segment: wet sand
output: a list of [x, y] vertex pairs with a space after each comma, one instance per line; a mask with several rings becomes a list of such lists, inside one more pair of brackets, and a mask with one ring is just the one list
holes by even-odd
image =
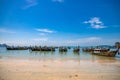
[[95, 61], [87, 60], [80, 60], [82, 61], [74, 60], [58, 60], [60, 59], [52, 60], [14, 60], [16, 59], [10, 60], [2, 60], [1, 58], [0, 63], [0, 80], [120, 80], [120, 61], [112, 60], [106, 60], [108, 59], [102, 60], [93, 60]]

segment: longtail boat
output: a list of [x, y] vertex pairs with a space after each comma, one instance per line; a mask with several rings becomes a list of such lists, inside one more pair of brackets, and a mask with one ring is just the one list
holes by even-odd
[[111, 51], [108, 49], [94, 49], [92, 53], [98, 55], [102, 56], [115, 57], [115, 56], [117, 52], [117, 50], [115, 51]]

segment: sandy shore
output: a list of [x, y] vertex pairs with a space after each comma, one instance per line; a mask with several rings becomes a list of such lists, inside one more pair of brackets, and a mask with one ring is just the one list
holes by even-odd
[[88, 60], [79, 61], [71, 60], [0, 60], [0, 80], [120, 80], [120, 62], [114, 61], [110, 61], [112, 62], [105, 60], [97, 60], [93, 62]]

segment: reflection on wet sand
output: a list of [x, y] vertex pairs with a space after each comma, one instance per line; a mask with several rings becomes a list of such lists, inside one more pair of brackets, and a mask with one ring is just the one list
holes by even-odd
[[120, 62], [116, 61], [116, 62], [110, 64], [108, 63], [98, 63], [96, 59], [95, 62], [93, 62], [86, 60], [87, 61], [82, 60], [78, 62], [77, 60], [39, 60], [41, 61], [35, 60], [28, 60], [20, 61], [22, 60], [18, 60], [14, 61], [0, 61], [0, 74], [1, 79], [8, 80], [27, 80], [25, 79], [34, 80], [40, 80], [38, 79], [47, 80], [80, 80], [107, 80], [105, 79], [114, 80], [119, 80], [120, 76], [119, 71], [120, 73], [120, 65], [119, 67]]

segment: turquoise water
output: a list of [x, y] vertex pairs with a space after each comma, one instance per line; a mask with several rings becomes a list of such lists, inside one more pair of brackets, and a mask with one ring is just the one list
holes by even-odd
[[[13, 75], [19, 75], [16, 77], [20, 78], [26, 75], [25, 77], [29, 77], [26, 79], [30, 80], [34, 80], [39, 76], [38, 78], [44, 75], [45, 75], [44, 78], [46, 78], [46, 75], [54, 77], [55, 76], [56, 78], [56, 73], [58, 73], [57, 77], [58, 76], [64, 75], [62, 76], [65, 77], [72, 74], [77, 74], [79, 75], [78, 79], [76, 76], [75, 80], [113, 80], [120, 80], [120, 57], [116, 56], [117, 57], [109, 57], [93, 55], [90, 53], [82, 52], [82, 48], [79, 53], [75, 53], [74, 54], [73, 49], [68, 50], [68, 52], [66, 52], [60, 53], [57, 48], [55, 52], [36, 51], [24, 50], [7, 50], [4, 48], [0, 48], [0, 77], [1, 75], [4, 80], [17, 80], [15, 76]], [[5, 75], [10, 75], [8, 76], [3, 76]], [[72, 80], [74, 79], [73, 77]], [[49, 79], [44, 79], [47, 80]], [[71, 78], [69, 79], [71, 80]], [[51, 80], [50, 78], [49, 80]], [[61, 80], [63, 80], [62, 78]], [[68, 78], [67, 80], [69, 80]], [[67, 74], [69, 75], [66, 75]], [[14, 76], [11, 76], [12, 75]], [[9, 78], [11, 79], [8, 79]]]
[[119, 56], [113, 57], [107, 57], [95, 55], [93, 55], [90, 53], [82, 52], [82, 48], [80, 51], [81, 52], [75, 53], [74, 54], [72, 47], [70, 50], [69, 48], [67, 52], [59, 52], [57, 48], [55, 52], [47, 51], [38, 51], [24, 50], [6, 50], [6, 49], [2, 47], [1, 49], [0, 47], [0, 59], [31, 59], [29, 60], [33, 59], [35, 60], [39, 60], [43, 59], [41, 60], [53, 59], [51, 60], [58, 59], [62, 59], [60, 60], [68, 59], [73, 60], [71, 59], [80, 60], [92, 60], [90, 61], [99, 60], [105, 60], [103, 59], [108, 60], [120, 60], [120, 57]]

